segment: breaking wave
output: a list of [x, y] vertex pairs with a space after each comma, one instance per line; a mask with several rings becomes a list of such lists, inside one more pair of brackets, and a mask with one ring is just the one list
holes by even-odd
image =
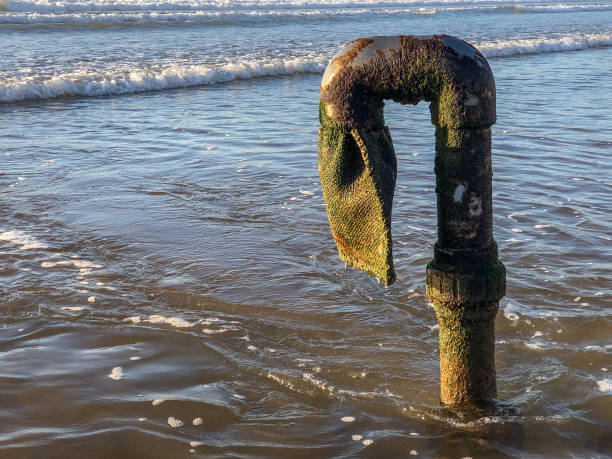
[[477, 44], [476, 46], [485, 57], [506, 57], [527, 54], [550, 53], [554, 52], [573, 51], [591, 48], [608, 46], [612, 45], [612, 34], [587, 34], [589, 35], [559, 37], [555, 38], [540, 38], [520, 40], [512, 40], [488, 43]]
[[340, 9], [286, 10], [253, 10], [247, 11], [235, 10], [223, 11], [168, 9], [141, 10], [137, 8], [122, 10], [104, 10], [100, 11], [90, 10], [79, 11], [35, 12], [22, 12], [0, 13], [0, 24], [31, 25], [75, 25], [79, 26], [94, 25], [134, 25], [154, 23], [163, 24], [222, 24], [245, 23], [296, 20], [314, 20], [335, 19], [377, 14], [412, 14], [417, 15], [436, 14], [436, 9], [420, 8], [413, 9], [399, 8], [387, 9], [375, 11], [362, 8]]
[[248, 79], [257, 77], [290, 75], [307, 72], [314, 73], [322, 72], [328, 59], [292, 59], [279, 62], [258, 62], [254, 61], [223, 65], [215, 68], [195, 65], [188, 66], [172, 65], [160, 70], [137, 69], [129, 72], [115, 73], [93, 73], [75, 72], [53, 76], [52, 78], [38, 81], [35, 77], [18, 78], [7, 82], [0, 82], [0, 102], [12, 102], [23, 100], [47, 99], [65, 96], [99, 96], [116, 95], [156, 90], [161, 90], [229, 82], [238, 79]]
[[[21, 76], [0, 81], [0, 102], [9, 103], [25, 100], [36, 100], [70, 96], [105, 96], [224, 83], [235, 80], [268, 77], [284, 76], [305, 73], [319, 73], [323, 71], [332, 54], [323, 53], [315, 57], [268, 60], [253, 60], [216, 66], [192, 65], [169, 65], [160, 69], [152, 69], [142, 68], [129, 71], [85, 71], [57, 74], [48, 78], [37, 76]], [[513, 40], [475, 44], [487, 58], [581, 50], [596, 47], [612, 46], [612, 34], [589, 34], [578, 36], [574, 35], [549, 39]]]
[[195, 24], [204, 23], [232, 23], [292, 20], [318, 20], [377, 15], [395, 15], [399, 14], [426, 15], [480, 11], [498, 13], [538, 13], [612, 10], [612, 3], [566, 4], [537, 4], [496, 0], [473, 0], [469, 1], [453, 0], [424, 1], [412, 0], [395, 2], [374, 0], [354, 3], [343, 1], [283, 1], [277, 0], [256, 2], [246, 1], [229, 3], [218, 1], [192, 0], [105, 0], [73, 0], [59, 1], [37, 0], [32, 1], [16, 0], [0, 0], [0, 24], [28, 25], [101, 25], [165, 23]]

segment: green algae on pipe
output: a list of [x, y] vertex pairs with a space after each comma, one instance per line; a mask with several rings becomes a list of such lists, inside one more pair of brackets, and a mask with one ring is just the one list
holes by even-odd
[[415, 104], [422, 100], [430, 102], [431, 121], [436, 127], [436, 187], [438, 206], [438, 239], [434, 251], [434, 258], [427, 268], [427, 295], [434, 303], [440, 327], [442, 402], [452, 404], [487, 402], [496, 396], [494, 356], [494, 320], [499, 300], [505, 293], [505, 269], [497, 258], [497, 247], [492, 235], [491, 162], [491, 126], [496, 120], [494, 79], [486, 59], [468, 43], [448, 35], [436, 35], [429, 37], [399, 36], [362, 38], [349, 43], [330, 62], [323, 77], [321, 89], [319, 144], [319, 172], [330, 225], [341, 260], [378, 277], [388, 285], [394, 282], [396, 277], [393, 265], [391, 227], [392, 204], [397, 172], [396, 158], [390, 134], [384, 122], [384, 99], [390, 99], [405, 104]]

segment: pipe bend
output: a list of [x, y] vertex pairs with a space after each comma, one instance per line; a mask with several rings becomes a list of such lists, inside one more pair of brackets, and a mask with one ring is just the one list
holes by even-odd
[[385, 99], [391, 99], [397, 102], [415, 104], [422, 100], [429, 101], [433, 125], [454, 129], [482, 129], [490, 126], [496, 122], [495, 84], [492, 72], [486, 60], [478, 50], [464, 41], [448, 35], [434, 35], [429, 37], [403, 36], [379, 36], [355, 40], [346, 45], [330, 62], [322, 79], [320, 116], [322, 124], [334, 124], [347, 128], [382, 128], [384, 124], [383, 108]]

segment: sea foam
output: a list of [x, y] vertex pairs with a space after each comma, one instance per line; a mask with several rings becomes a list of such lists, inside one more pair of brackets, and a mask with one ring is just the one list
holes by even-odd
[[108, 377], [114, 380], [119, 380], [123, 379], [123, 375], [124, 376], [122, 367], [114, 367]]
[[[221, 65], [189, 65], [169, 64], [161, 69], [143, 68], [135, 68], [130, 71], [121, 71], [110, 68], [99, 70], [87, 69], [63, 73], [59, 72], [49, 77], [25, 75], [0, 81], [0, 102], [8, 103], [24, 100], [47, 99], [70, 96], [86, 96], [91, 97], [115, 95], [224, 83], [236, 80], [264, 77], [274, 77], [307, 73], [322, 73], [333, 53], [326, 51], [309, 57], [288, 56], [276, 59], [247, 59]], [[527, 54], [571, 51], [595, 47], [612, 46], [612, 33], [600, 34], [575, 34], [553, 38], [516, 39], [494, 42], [475, 43], [476, 47], [487, 57], [506, 57]]]
[[161, 323], [170, 325], [177, 328], [186, 328], [191, 327], [194, 325], [181, 318], [177, 317], [167, 317], [160, 315], [150, 315], [146, 322], [157, 324]]
[[212, 21], [224, 23], [235, 23], [243, 21], [288, 20], [313, 19], [318, 21], [333, 18], [339, 15], [349, 16], [374, 15], [428, 15], [463, 12], [526, 13], [538, 13], [611, 10], [612, 5], [608, 3], [535, 5], [530, 2], [514, 2], [508, 7], [506, 0], [474, 0], [467, 2], [460, 0], [433, 1], [407, 0], [402, 1], [374, 0], [357, 2], [328, 0], [320, 1], [305, 0], [291, 1], [274, 0], [270, 1], [243, 1], [169, 0], [164, 1], [146, 0], [67, 0], [60, 2], [41, 0], [5, 0], [0, 15], [0, 22], [17, 24], [80, 23], [128, 23], [135, 24], [149, 22], [185, 22]]
[[175, 418], [171, 416], [172, 417], [169, 417], [167, 421], [170, 426], [174, 428], [182, 427], [184, 423], [179, 419]]
[[87, 71], [59, 74], [47, 79], [38, 80], [32, 77], [15, 78], [9, 81], [0, 82], [0, 102], [12, 102], [24, 100], [48, 99], [65, 96], [104, 96], [205, 85], [229, 82], [238, 79], [247, 79], [266, 76], [278, 76], [309, 72], [321, 73], [327, 62], [327, 57], [320, 57], [313, 60], [297, 58], [280, 61], [250, 61], [238, 62], [215, 67], [196, 65], [185, 66], [171, 65], [161, 70], [143, 69], [135, 69], [129, 72], [117, 73], [111, 70], [107, 72], [97, 72]]
[[40, 242], [23, 232], [19, 231], [5, 231], [0, 228], [0, 241], [8, 242], [19, 245], [21, 250], [35, 249], [40, 248], [49, 248], [46, 244]]
[[488, 58], [497, 57], [505, 57], [529, 54], [547, 53], [556, 52], [573, 51], [597, 47], [612, 46], [612, 34], [607, 33], [597, 34], [571, 35], [553, 38], [514, 39], [490, 43], [480, 43], [475, 45], [484, 56]]
[[600, 391], [608, 394], [612, 394], [612, 379], [608, 378], [606, 378], [600, 381], [597, 381], [597, 385]]

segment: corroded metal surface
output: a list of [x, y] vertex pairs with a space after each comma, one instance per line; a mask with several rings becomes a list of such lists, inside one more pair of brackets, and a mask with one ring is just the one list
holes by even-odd
[[486, 60], [477, 50], [467, 43], [456, 38], [443, 35], [435, 35], [430, 37], [403, 36], [362, 38], [354, 41], [345, 46], [330, 63], [324, 75], [321, 88], [321, 97], [327, 117], [340, 125], [352, 128], [383, 127], [384, 123], [382, 109], [385, 99], [391, 99], [397, 102], [415, 104], [422, 100], [432, 102], [432, 123], [438, 126], [459, 129], [488, 127], [495, 123], [495, 89], [494, 78]]
[[442, 402], [454, 404], [492, 400], [496, 396], [494, 354], [494, 320], [499, 300], [505, 293], [505, 270], [497, 257], [497, 246], [492, 235], [491, 162], [491, 126], [496, 120], [494, 78], [485, 58], [472, 45], [451, 36], [435, 35], [430, 37], [401, 36], [362, 38], [349, 43], [331, 61], [323, 77], [321, 88], [319, 148], [319, 171], [331, 229], [342, 260], [377, 277], [390, 285], [395, 279], [392, 254], [391, 215], [397, 167], [391, 136], [384, 123], [384, 99], [390, 99], [405, 104], [415, 104], [422, 100], [430, 102], [431, 121], [436, 127], [436, 187], [438, 206], [438, 240], [435, 246], [433, 261], [427, 266], [427, 294], [434, 303], [440, 327]]

